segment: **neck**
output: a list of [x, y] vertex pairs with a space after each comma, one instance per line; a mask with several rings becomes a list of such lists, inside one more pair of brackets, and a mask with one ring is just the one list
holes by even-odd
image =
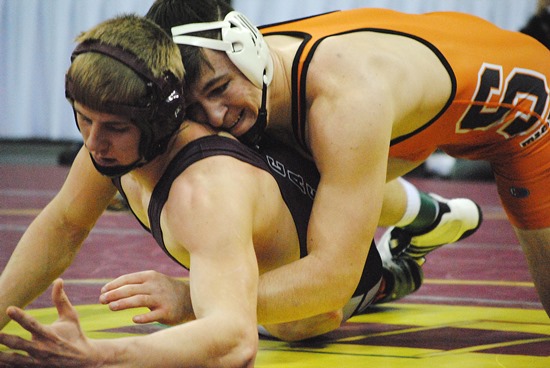
[[138, 181], [152, 190], [157, 183], [176, 154], [188, 144], [197, 139], [209, 135], [215, 134], [211, 127], [187, 121], [181, 124], [179, 129], [169, 141], [166, 151], [145, 165], [130, 172], [130, 174], [134, 180]]
[[[268, 120], [267, 131], [272, 134], [290, 144], [293, 142], [292, 125], [292, 82], [291, 80], [292, 66], [296, 50], [300, 43], [295, 41], [298, 39], [285, 36], [271, 36], [266, 38], [269, 44], [274, 66], [274, 74], [272, 82], [268, 88], [267, 101]], [[289, 44], [290, 40], [292, 45]]]

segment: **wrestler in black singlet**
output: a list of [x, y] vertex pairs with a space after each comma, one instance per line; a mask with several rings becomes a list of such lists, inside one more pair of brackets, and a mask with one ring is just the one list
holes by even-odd
[[[319, 174], [313, 162], [302, 157], [295, 151], [266, 137], [262, 142], [258, 152], [232, 139], [215, 135], [200, 138], [186, 145], [173, 159], [168, 166], [165, 172], [153, 190], [148, 211], [150, 230], [140, 222], [145, 229], [151, 233], [159, 245], [169, 257], [175, 260], [167, 250], [164, 244], [160, 223], [160, 215], [169, 193], [173, 181], [190, 165], [202, 159], [217, 155], [225, 155], [230, 156], [264, 170], [270, 172], [277, 182], [283, 198], [293, 217], [296, 227], [300, 243], [300, 257], [307, 256], [306, 238], [309, 219], [316, 189], [320, 179]], [[363, 311], [370, 302], [378, 288], [382, 273], [382, 265], [380, 257], [373, 242], [370, 249], [364, 268], [362, 277], [350, 303], [345, 318], [349, 318], [353, 313]], [[115, 178], [113, 182], [123, 197], [127, 200], [126, 196], [120, 182], [120, 178]]]

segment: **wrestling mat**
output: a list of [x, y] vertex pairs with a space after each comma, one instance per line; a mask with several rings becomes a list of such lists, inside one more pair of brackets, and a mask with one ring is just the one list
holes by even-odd
[[[339, 329], [321, 338], [299, 343], [286, 343], [262, 337], [256, 363], [259, 368], [359, 367], [410, 368], [442, 367], [457, 368], [475, 367], [550, 368], [550, 320], [542, 308], [535, 292], [522, 251], [500, 206], [494, 183], [445, 181], [413, 178], [412, 182], [423, 190], [436, 192], [447, 197], [467, 196], [477, 201], [484, 212], [485, 221], [477, 233], [461, 242], [443, 247], [430, 255], [424, 267], [425, 282], [419, 291], [399, 301], [371, 308], [368, 314], [354, 317]], [[147, 334], [166, 327], [160, 324], [134, 325], [130, 318], [141, 311], [112, 312], [97, 302], [100, 288], [108, 281], [124, 273], [152, 269], [178, 277], [187, 277], [186, 273], [168, 259], [130, 215], [124, 212], [107, 212], [100, 220], [83, 247], [75, 262], [63, 276], [67, 293], [78, 311], [83, 328], [91, 338], [115, 338], [123, 336]], [[66, 169], [57, 166], [32, 168], [14, 165], [0, 166], [0, 267], [4, 266], [22, 233], [39, 210], [52, 198], [66, 174]], [[29, 306], [28, 310], [43, 323], [50, 323], [58, 316], [51, 305], [49, 291]], [[11, 322], [4, 331], [29, 337], [27, 333]]]

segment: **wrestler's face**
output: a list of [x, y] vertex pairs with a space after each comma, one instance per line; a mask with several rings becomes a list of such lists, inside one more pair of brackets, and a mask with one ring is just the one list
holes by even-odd
[[258, 116], [258, 111], [261, 104], [261, 90], [248, 80], [230, 60], [226, 54], [222, 52], [204, 49], [205, 54], [211, 64], [212, 69], [205, 65], [197, 82], [190, 86], [187, 98], [188, 105], [186, 111], [187, 117], [198, 122], [211, 125], [215, 128], [227, 131], [237, 137], [247, 132], [255, 123]]
[[141, 134], [140, 129], [126, 117], [99, 112], [91, 109], [75, 101], [74, 105], [77, 123], [83, 138], [84, 144], [97, 165], [105, 168], [130, 165], [139, 159], [139, 146]]

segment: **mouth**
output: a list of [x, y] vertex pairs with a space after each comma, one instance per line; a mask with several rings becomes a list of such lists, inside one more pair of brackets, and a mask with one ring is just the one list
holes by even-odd
[[228, 131], [234, 135], [235, 135], [233, 131], [241, 121], [243, 116], [243, 112], [241, 110], [241, 112], [233, 123], [227, 128], [227, 132]]
[[96, 157], [92, 156], [94, 161], [99, 165], [102, 166], [106, 167], [115, 166], [117, 165], [117, 161], [115, 159], [100, 157]]

